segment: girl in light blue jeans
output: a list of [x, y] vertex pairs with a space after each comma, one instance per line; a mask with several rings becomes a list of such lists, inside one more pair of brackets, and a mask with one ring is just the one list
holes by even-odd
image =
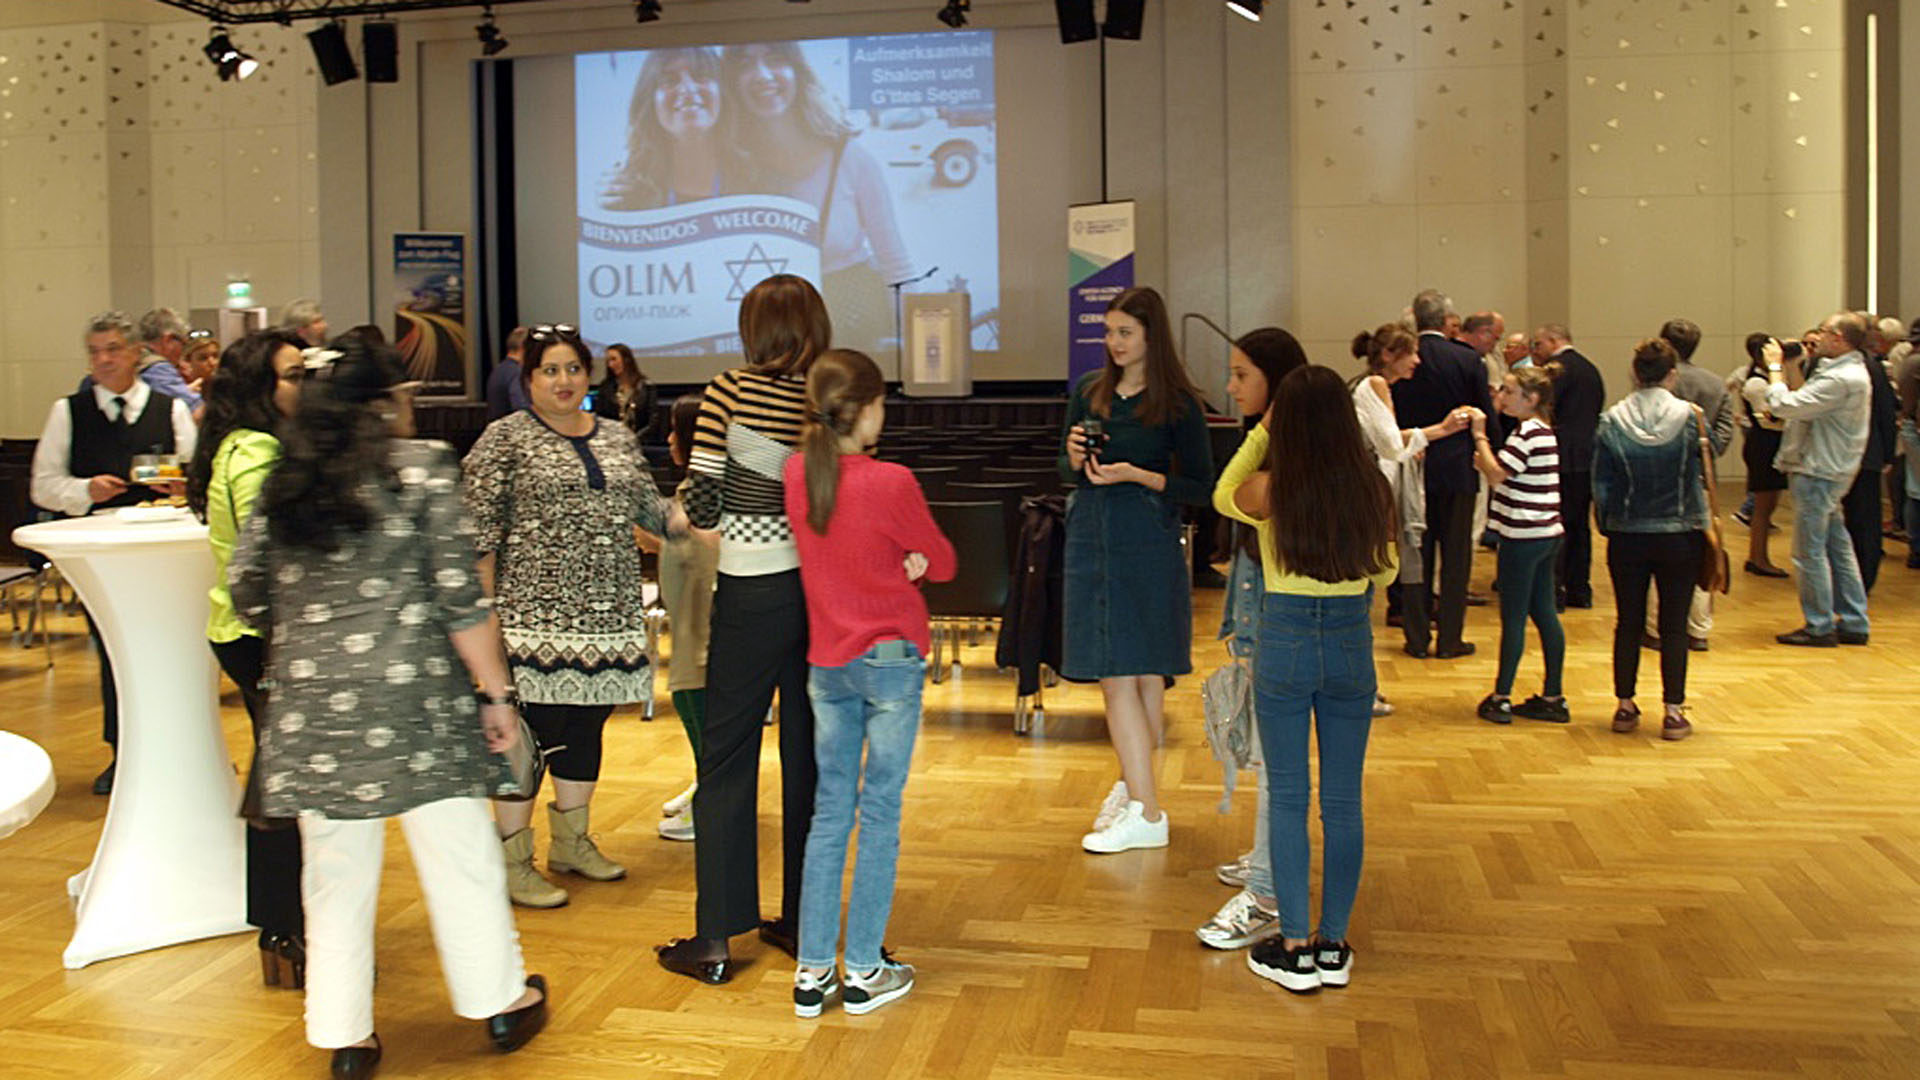
[[[884, 420], [884, 380], [872, 359], [851, 350], [831, 350], [815, 361], [807, 377], [809, 421], [798, 453], [785, 464], [785, 499], [799, 554], [809, 622], [809, 695], [814, 713], [818, 780], [802, 875], [794, 998], [796, 1015], [816, 1018], [828, 1004], [840, 999], [849, 1013], [866, 1013], [912, 990], [913, 968], [893, 961], [881, 948], [893, 898], [902, 795], [919, 723], [929, 630], [928, 610], [915, 579], [950, 580], [957, 566], [952, 546], [938, 528], [911, 471], [867, 457]], [[857, 814], [860, 840], [847, 916], [845, 984], [836, 975], [842, 876]]]

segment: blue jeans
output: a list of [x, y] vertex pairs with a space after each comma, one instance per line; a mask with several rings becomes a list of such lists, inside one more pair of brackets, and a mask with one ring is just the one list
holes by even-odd
[[1792, 558], [1807, 632], [1818, 635], [1832, 634], [1836, 629], [1864, 633], [1869, 631], [1867, 599], [1857, 557], [1839, 505], [1851, 483], [1791, 472], [1788, 485], [1795, 501], [1795, 529]]
[[811, 667], [808, 690], [815, 721], [815, 754], [819, 776], [802, 877], [798, 961], [804, 966], [824, 968], [834, 964], [839, 941], [841, 887], [849, 838], [858, 812], [860, 838], [847, 914], [846, 967], [865, 972], [880, 966], [882, 941], [893, 901], [902, 795], [919, 726], [926, 662], [913, 644], [896, 640], [879, 643], [844, 667]]
[[1362, 775], [1377, 683], [1372, 654], [1369, 595], [1324, 598], [1272, 593], [1265, 598], [1254, 673], [1256, 715], [1269, 781], [1271, 863], [1283, 937], [1308, 938], [1311, 919], [1310, 877], [1308, 735], [1310, 726], [1317, 737], [1320, 765], [1320, 805], [1324, 839], [1321, 936], [1330, 941], [1344, 940], [1358, 887], [1363, 858]]

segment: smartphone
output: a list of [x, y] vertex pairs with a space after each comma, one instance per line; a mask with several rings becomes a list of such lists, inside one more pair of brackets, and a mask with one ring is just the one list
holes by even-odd
[[596, 392], [590, 390], [582, 396], [581, 411], [594, 412], [596, 408]]

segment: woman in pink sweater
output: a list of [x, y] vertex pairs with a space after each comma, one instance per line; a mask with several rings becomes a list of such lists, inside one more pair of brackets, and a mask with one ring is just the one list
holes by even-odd
[[[854, 350], [830, 350], [816, 360], [807, 376], [808, 421], [799, 452], [785, 462], [785, 501], [799, 555], [809, 623], [809, 693], [815, 717], [815, 751], [819, 776], [802, 877], [795, 1010], [799, 1017], [816, 1017], [837, 998], [851, 1014], [868, 1012], [911, 991], [914, 968], [894, 962], [880, 949], [893, 898], [902, 793], [920, 720], [930, 617], [917, 580], [949, 581], [957, 570], [954, 549], [935, 523], [918, 483], [908, 469], [868, 457], [884, 422], [884, 379], [872, 359]], [[857, 809], [861, 837], [847, 913], [846, 976], [843, 986], [835, 971], [841, 911], [841, 882]]]

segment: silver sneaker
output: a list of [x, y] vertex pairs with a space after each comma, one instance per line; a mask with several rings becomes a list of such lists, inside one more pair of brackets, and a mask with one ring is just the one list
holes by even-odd
[[1216, 949], [1231, 950], [1243, 948], [1278, 932], [1279, 926], [1277, 912], [1264, 910], [1251, 891], [1244, 888], [1227, 901], [1210, 920], [1194, 932], [1203, 944]]
[[1090, 831], [1099, 832], [1107, 828], [1112, 822], [1126, 807], [1130, 800], [1125, 780], [1116, 781], [1105, 797], [1097, 813]]
[[835, 968], [831, 968], [823, 975], [817, 975], [804, 968], [796, 969], [794, 981], [794, 1000], [796, 1016], [802, 1018], [816, 1018], [820, 1016], [824, 1008], [840, 999], [842, 992], [842, 987]]
[[1231, 887], [1245, 889], [1250, 873], [1252, 854], [1247, 853], [1228, 863], [1220, 864], [1215, 867], [1216, 878], [1222, 883]]
[[864, 975], [849, 970], [844, 981], [843, 998], [845, 1012], [861, 1016], [909, 993], [914, 985], [915, 968], [884, 958], [880, 967]]

